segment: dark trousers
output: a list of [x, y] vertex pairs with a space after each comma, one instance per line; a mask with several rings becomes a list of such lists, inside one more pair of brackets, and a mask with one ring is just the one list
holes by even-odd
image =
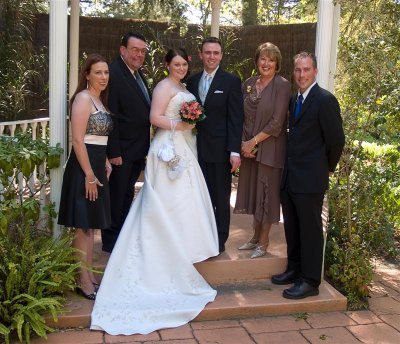
[[132, 161], [127, 161], [125, 160], [122, 165], [117, 166], [113, 164], [113, 170], [110, 176], [109, 184], [110, 190], [111, 212], [111, 227], [102, 230], [102, 248], [104, 251], [111, 252], [114, 247], [123, 224], [127, 216], [134, 197], [134, 187], [144, 165], [144, 160]]
[[231, 186], [232, 176], [230, 171], [231, 167], [230, 163], [208, 163], [199, 159], [199, 163], [203, 173], [208, 189], [215, 214], [217, 228], [220, 248], [224, 246], [229, 236], [230, 214], [230, 204]]
[[323, 236], [322, 221], [321, 217], [324, 193], [308, 194], [292, 193], [287, 187], [281, 191], [281, 200], [284, 223], [285, 234], [287, 243], [288, 269], [297, 271], [303, 279], [317, 287], [321, 281], [321, 277], [323, 257], [323, 245], [324, 241]]

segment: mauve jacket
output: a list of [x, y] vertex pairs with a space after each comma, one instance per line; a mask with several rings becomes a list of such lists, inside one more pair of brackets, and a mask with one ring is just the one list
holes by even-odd
[[[244, 126], [243, 135], [243, 140], [249, 140], [261, 131], [270, 135], [267, 139], [259, 143], [256, 157], [256, 161], [269, 166], [277, 168], [283, 168], [285, 160], [285, 152], [288, 112], [291, 95], [291, 86], [289, 81], [278, 75], [275, 76], [262, 92], [257, 108], [256, 113], [254, 126], [251, 133], [246, 133], [246, 129]], [[243, 84], [242, 90], [245, 99], [250, 96], [248, 91], [250, 87], [254, 87], [258, 76], [248, 78]], [[246, 111], [247, 105], [245, 101], [245, 117], [247, 116]]]

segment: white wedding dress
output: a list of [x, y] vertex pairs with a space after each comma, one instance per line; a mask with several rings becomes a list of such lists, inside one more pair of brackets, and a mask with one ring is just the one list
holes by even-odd
[[[158, 129], [148, 153], [144, 184], [130, 210], [109, 260], [98, 292], [92, 313], [91, 330], [103, 330], [112, 335], [122, 334], [127, 335], [138, 333], [147, 334], [158, 329], [175, 327], [185, 324], [197, 316], [207, 303], [211, 302], [216, 298], [216, 294], [192, 264], [219, 254], [218, 238], [213, 209], [202, 172], [198, 164], [195, 138], [190, 131], [176, 131], [173, 138], [176, 152], [185, 161], [185, 168], [182, 175], [175, 180], [171, 180], [167, 175], [167, 164], [156, 157], [161, 145], [168, 140], [169, 130]], [[172, 119], [179, 119], [179, 110], [182, 102], [196, 99], [193, 95], [187, 91], [177, 93], [169, 102], [165, 115]]]

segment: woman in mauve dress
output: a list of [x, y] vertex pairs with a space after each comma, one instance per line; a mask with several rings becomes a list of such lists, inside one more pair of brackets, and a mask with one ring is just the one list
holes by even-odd
[[253, 250], [251, 258], [263, 257], [266, 253], [269, 242], [269, 233], [272, 224], [279, 222], [280, 216], [280, 199], [279, 195], [281, 176], [284, 164], [287, 119], [291, 90], [290, 82], [277, 74], [280, 70], [282, 57], [279, 48], [271, 43], [267, 42], [260, 45], [257, 49], [255, 55], [255, 62], [259, 75], [251, 77], [245, 81], [242, 87], [244, 98], [244, 108], [245, 112], [241, 152], [242, 156], [236, 203], [234, 212], [241, 214], [252, 214], [254, 218], [253, 226], [254, 230], [252, 238], [241, 246], [238, 250]]

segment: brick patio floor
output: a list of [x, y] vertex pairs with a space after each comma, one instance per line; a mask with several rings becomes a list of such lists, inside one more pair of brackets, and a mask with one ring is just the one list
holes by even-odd
[[58, 344], [91, 344], [126, 343], [143, 343], [147, 344], [158, 343], [181, 344], [245, 344], [249, 343], [266, 344], [300, 344], [313, 343], [346, 344], [359, 343], [382, 344], [400, 344], [400, 271], [398, 266], [377, 263], [373, 286], [371, 286], [370, 310], [318, 313], [310, 313], [287, 316], [277, 316], [231, 320], [192, 322], [179, 328], [160, 330], [147, 335], [117, 336], [111, 336], [102, 332], [85, 329], [65, 329], [48, 335], [47, 340], [40, 338], [31, 340], [31, 344], [41, 344], [45, 343]]

